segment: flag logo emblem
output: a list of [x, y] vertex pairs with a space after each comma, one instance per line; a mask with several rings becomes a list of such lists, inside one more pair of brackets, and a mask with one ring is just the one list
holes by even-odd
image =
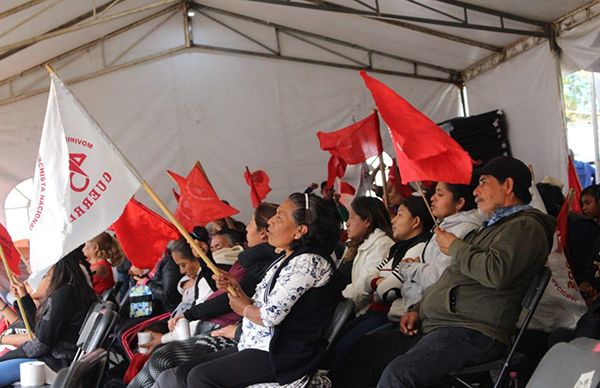
[[76, 192], [81, 192], [85, 191], [88, 187], [90, 182], [89, 176], [84, 172], [81, 166], [87, 157], [87, 155], [82, 153], [69, 153], [69, 161], [70, 183], [71, 189]]

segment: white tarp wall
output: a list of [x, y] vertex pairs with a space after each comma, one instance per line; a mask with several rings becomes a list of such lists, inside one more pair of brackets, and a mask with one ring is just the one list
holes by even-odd
[[[137, 66], [72, 85], [73, 92], [158, 193], [173, 209], [175, 204], [170, 191], [174, 185], [164, 172], [169, 168], [185, 175], [196, 160], [201, 161], [219, 195], [241, 210], [240, 220], [247, 221], [251, 213], [248, 191], [242, 177], [245, 164], [252, 169], [264, 169], [269, 173], [273, 190], [267, 200], [280, 201], [291, 192], [302, 190], [313, 181], [318, 182], [326, 178], [327, 154], [319, 149], [316, 132], [333, 130], [352, 123], [352, 117], [359, 119], [369, 114], [374, 105], [357, 72], [329, 67], [230, 55], [190, 51], [152, 63]], [[4, 203], [7, 193], [16, 184], [32, 175], [37, 151], [47, 96], [45, 94], [0, 107], [0, 203]], [[459, 115], [458, 88], [448, 84], [375, 74], [435, 121], [441, 121]], [[84, 58], [88, 63], [97, 60], [91, 52]], [[386, 131], [382, 131], [388, 144], [387, 151], [392, 153]], [[149, 200], [142, 194], [140, 198], [149, 205]], [[67, 71], [58, 70], [59, 76]]]
[[600, 72], [600, 18], [596, 17], [574, 28], [562, 33], [557, 42], [562, 51], [561, 62], [562, 70], [569, 73], [580, 70], [585, 70], [593, 72]]
[[496, 109], [502, 109], [506, 115], [508, 127], [509, 139], [513, 155], [534, 167], [536, 180], [541, 181], [544, 176], [552, 176], [567, 182], [566, 166], [567, 156], [562, 110], [562, 97], [560, 92], [558, 59], [551, 51], [548, 43], [543, 43], [481, 75], [466, 84], [471, 115], [477, 114]]

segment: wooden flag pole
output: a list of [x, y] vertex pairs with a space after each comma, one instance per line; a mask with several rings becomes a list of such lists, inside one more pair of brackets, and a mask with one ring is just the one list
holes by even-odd
[[[26, 329], [29, 340], [33, 340], [32, 331], [22, 303], [20, 295], [15, 295], [20, 313]], [[14, 285], [15, 281], [12, 271], [8, 265], [6, 257], [3, 249], [0, 245], [0, 255], [6, 272], [11, 285]]]
[[439, 227], [436, 217], [433, 214], [430, 206], [428, 201], [423, 192], [421, 186], [421, 181], [418, 181], [417, 184], [418, 191], [423, 200], [424, 201], [429, 213], [431, 216], [434, 222], [435, 228]]
[[[198, 245], [188, 232], [174, 216], [171, 212], [148, 184], [146, 181], [142, 180], [142, 186], [151, 199], [159, 206], [164, 213], [190, 245], [192, 248], [206, 264], [209, 269], [217, 276], [221, 276], [221, 272], [217, 266], [207, 257], [205, 253]], [[236, 291], [229, 285], [227, 289], [232, 296], [237, 297], [238, 295]]]
[[383, 155], [382, 153], [378, 155], [379, 160], [380, 174], [381, 172], [383, 191], [383, 198], [385, 206], [389, 213], [389, 195], [388, 191], [386, 178], [385, 173], [385, 167], [386, 167], [384, 163]]
[[[216, 194], [216, 191], [205, 171], [200, 161], [196, 161], [196, 165], [203, 175], [211, 188]], [[234, 225], [230, 217], [224, 217], [225, 221], [228, 227], [232, 230], [234, 229]], [[218, 224], [214, 223], [215, 226], [220, 232], [221, 228]]]

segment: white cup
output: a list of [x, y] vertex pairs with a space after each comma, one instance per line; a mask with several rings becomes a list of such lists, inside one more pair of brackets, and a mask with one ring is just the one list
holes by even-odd
[[20, 364], [20, 383], [22, 387], [33, 387], [40, 386], [44, 385], [46, 380], [45, 371], [45, 363], [41, 361], [34, 361], [30, 362], [24, 362]]
[[177, 321], [175, 329], [175, 332], [177, 340], [185, 340], [191, 338], [190, 327], [189, 323], [186, 318], [182, 318]]
[[137, 333], [138, 339], [138, 349], [139, 353], [144, 354], [146, 353], [150, 350], [146, 347], [140, 346], [143, 345], [148, 344], [152, 339], [152, 335], [150, 332], [146, 332], [142, 331]]

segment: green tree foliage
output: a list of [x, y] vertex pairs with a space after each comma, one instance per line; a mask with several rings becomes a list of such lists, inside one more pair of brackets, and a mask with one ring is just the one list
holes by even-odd
[[563, 88], [565, 107], [567, 115], [567, 119], [570, 121], [574, 121], [578, 119], [585, 119], [591, 117], [591, 87], [589, 73], [582, 71], [578, 71], [563, 78]]

